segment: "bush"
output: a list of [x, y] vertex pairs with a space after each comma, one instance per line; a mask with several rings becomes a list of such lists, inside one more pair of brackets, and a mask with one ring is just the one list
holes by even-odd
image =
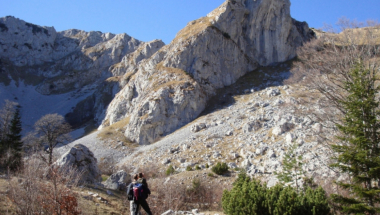
[[166, 171], [166, 175], [168, 176], [174, 174], [175, 170], [171, 164]]
[[193, 170], [191, 166], [187, 166], [186, 169], [186, 171], [192, 171]]
[[221, 175], [227, 172], [228, 172], [228, 167], [226, 163], [222, 163], [218, 162], [214, 167], [213, 166], [211, 170], [213, 170], [211, 171], [218, 175]]
[[305, 215], [330, 214], [330, 208], [327, 202], [325, 191], [320, 187], [316, 189], [306, 188], [304, 192], [297, 193], [294, 187], [285, 187], [279, 184], [273, 187], [269, 188], [264, 184], [263, 186], [260, 181], [253, 179], [252, 181], [245, 173], [241, 173], [238, 178], [234, 183], [231, 191], [225, 190], [222, 199], [222, 206], [225, 213], [229, 215], [238, 214], [266, 215], [273, 214], [301, 214]]
[[212, 173], [208, 173], [209, 178], [210, 177], [214, 177], [214, 174]]
[[205, 166], [207, 169], [209, 168], [209, 164], [207, 162]]
[[25, 168], [16, 175], [18, 177], [12, 177], [9, 181], [7, 195], [15, 207], [17, 214], [69, 214], [74, 215], [81, 214], [80, 207], [78, 204], [78, 195], [72, 190], [69, 188], [77, 186], [81, 173], [71, 168], [46, 167], [42, 161], [36, 159], [32, 159], [25, 162]]
[[201, 169], [198, 164], [197, 166], [196, 164], [195, 169], [196, 170], [201, 170]]

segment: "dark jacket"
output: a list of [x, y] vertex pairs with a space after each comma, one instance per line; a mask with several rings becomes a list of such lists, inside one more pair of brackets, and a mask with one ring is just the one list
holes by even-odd
[[143, 184], [146, 188], [147, 190], [147, 194], [150, 195], [151, 193], [151, 192], [148, 186], [147, 182], [145, 178], [140, 178], [135, 182]]

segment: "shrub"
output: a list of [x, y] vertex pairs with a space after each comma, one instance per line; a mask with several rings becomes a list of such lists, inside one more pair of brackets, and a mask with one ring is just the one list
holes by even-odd
[[205, 166], [207, 169], [209, 168], [209, 164], [207, 162]]
[[214, 167], [213, 166], [211, 170], [216, 174], [219, 175], [225, 174], [224, 173], [228, 172], [228, 167], [226, 163], [222, 163], [218, 162]]
[[166, 175], [168, 176], [174, 174], [175, 170], [173, 166], [171, 164], [166, 171]]
[[192, 171], [193, 170], [191, 166], [187, 166], [186, 169], [186, 171]]
[[262, 185], [260, 181], [253, 179], [252, 181], [245, 173], [241, 173], [238, 178], [234, 183], [231, 191], [225, 190], [222, 199], [222, 206], [225, 213], [229, 215], [238, 214], [266, 215], [273, 214], [301, 214], [305, 215], [330, 214], [330, 208], [328, 204], [325, 191], [320, 187], [316, 189], [306, 188], [304, 192], [297, 193], [296, 189], [290, 186], [286, 187], [280, 184], [273, 187], [269, 188], [264, 184]]
[[214, 177], [214, 174], [212, 173], [208, 173], [209, 178], [210, 177]]
[[8, 197], [16, 208], [17, 214], [69, 214], [74, 215], [81, 214], [78, 204], [78, 195], [69, 187], [75, 187], [78, 183], [81, 173], [71, 168], [67, 168], [47, 167], [44, 162], [36, 159], [32, 159], [25, 162], [25, 168], [17, 174], [17, 176], [9, 180], [9, 190], [7, 194]]
[[195, 169], [197, 170], [201, 170], [201, 169], [198, 164], [197, 166], [196, 164]]

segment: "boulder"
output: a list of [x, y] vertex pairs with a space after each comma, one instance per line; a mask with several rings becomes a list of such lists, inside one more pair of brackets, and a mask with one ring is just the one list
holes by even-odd
[[112, 174], [103, 184], [105, 188], [113, 190], [125, 190], [127, 185], [130, 181], [130, 176], [123, 170], [121, 170], [116, 173]]
[[82, 173], [81, 175], [80, 182], [82, 183], [95, 184], [101, 182], [101, 172], [97, 165], [97, 160], [94, 156], [92, 152], [85, 146], [81, 144], [77, 144], [70, 149], [57, 160], [53, 165], [61, 167], [72, 167], [76, 169]]

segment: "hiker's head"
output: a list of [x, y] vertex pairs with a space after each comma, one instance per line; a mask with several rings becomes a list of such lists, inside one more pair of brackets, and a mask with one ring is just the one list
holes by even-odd
[[138, 174], [134, 174], [133, 176], [133, 180], [137, 180], [138, 178]]
[[143, 178], [144, 176], [145, 175], [141, 172], [139, 173], [138, 174], [138, 178]]

